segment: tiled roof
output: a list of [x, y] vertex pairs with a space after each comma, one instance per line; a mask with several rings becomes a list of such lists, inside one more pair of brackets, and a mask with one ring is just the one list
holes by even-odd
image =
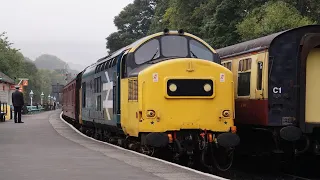
[[1, 72], [0, 73], [0, 81], [5, 82], [12, 84], [14, 84], [14, 80], [10, 78], [10, 77], [5, 74]]

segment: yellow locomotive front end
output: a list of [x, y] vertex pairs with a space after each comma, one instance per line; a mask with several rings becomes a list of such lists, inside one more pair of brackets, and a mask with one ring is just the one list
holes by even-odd
[[199, 59], [189, 58], [183, 58], [179, 59], [173, 59], [158, 63], [140, 72], [138, 78], [138, 87], [139, 93], [138, 98], [139, 110], [138, 112], [140, 121], [137, 132], [156, 132], [179, 131], [185, 129], [207, 130], [213, 132], [229, 132], [233, 127], [234, 112], [233, 81], [231, 72], [218, 64], [212, 62]]
[[[128, 136], [141, 138], [141, 145], [153, 148], [158, 148], [169, 147], [176, 154], [175, 158], [187, 157], [189, 164], [193, 162], [192, 157], [200, 152], [204, 165], [209, 165], [205, 160], [209, 152], [213, 154], [214, 148], [218, 147], [226, 149], [226, 151], [233, 150], [235, 146], [239, 144], [239, 138], [236, 134], [236, 128], [234, 125], [234, 97], [233, 76], [231, 71], [216, 62], [219, 58], [211, 47], [198, 38], [189, 34], [183, 33], [167, 32], [167, 33], [155, 35], [145, 42], [141, 43], [141, 47], [129, 50], [132, 52], [131, 59], [137, 64], [136, 67], [130, 68], [130, 63], [127, 62], [128, 71], [127, 72], [127, 78], [123, 78], [121, 82], [121, 125], [124, 131]], [[139, 53], [150, 57], [143, 61], [137, 60]], [[130, 55], [128, 55], [126, 61], [130, 61]], [[156, 39], [157, 43], [149, 44]], [[147, 51], [143, 52], [143, 45]]]

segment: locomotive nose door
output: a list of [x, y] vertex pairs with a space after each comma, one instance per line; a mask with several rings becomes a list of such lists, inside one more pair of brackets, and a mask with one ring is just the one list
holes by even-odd
[[307, 123], [320, 123], [319, 112], [318, 114], [319, 110], [320, 94], [319, 96], [320, 88], [320, 79], [319, 81], [320, 73], [320, 48], [319, 46], [310, 50], [306, 60], [306, 94], [305, 119]]

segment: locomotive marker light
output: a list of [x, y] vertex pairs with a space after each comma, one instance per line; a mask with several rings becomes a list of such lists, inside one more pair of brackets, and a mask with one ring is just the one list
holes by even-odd
[[41, 105], [43, 105], [44, 93], [42, 92], [40, 96], [41, 96]]
[[169, 33], [169, 29], [165, 28], [163, 32], [165, 33], [163, 34], [168, 34]]
[[29, 94], [31, 102], [31, 106], [32, 106], [32, 102], [33, 96], [34, 94], [32, 90], [31, 90]]
[[184, 34], [184, 30], [183, 29], [179, 29], [181, 30], [178, 30], [179, 35], [183, 35]]

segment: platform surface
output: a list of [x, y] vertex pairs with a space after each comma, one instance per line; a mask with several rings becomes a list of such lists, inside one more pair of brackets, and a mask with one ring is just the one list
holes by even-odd
[[3, 180], [89, 180], [97, 179], [116, 180], [159, 180], [163, 179], [174, 180], [182, 179], [184, 180], [221, 179], [219, 178], [211, 177], [184, 169], [175, 166], [151, 159], [98, 142], [94, 141], [79, 134], [60, 119], [61, 110], [55, 110], [57, 111], [45, 112], [38, 114], [23, 116], [22, 119], [25, 123], [21, 124], [15, 124], [12, 120], [0, 123], [0, 179]]

